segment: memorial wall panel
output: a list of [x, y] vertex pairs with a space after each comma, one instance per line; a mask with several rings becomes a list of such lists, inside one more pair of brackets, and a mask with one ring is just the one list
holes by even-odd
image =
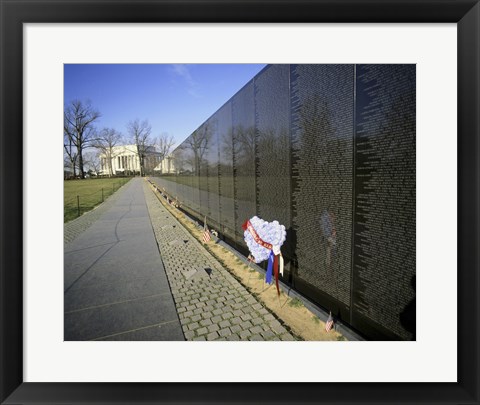
[[416, 254], [415, 214], [416, 198], [415, 162], [416, 158], [416, 76], [415, 65], [356, 65], [356, 101], [355, 172], [355, 210], [353, 286], [353, 307], [352, 324], [362, 327], [361, 322], [373, 321], [403, 339], [411, 339], [414, 334]]
[[186, 145], [188, 138], [175, 150], [175, 162], [177, 166], [179, 173], [177, 177], [177, 187], [178, 193], [181, 197], [183, 205], [187, 207], [192, 207], [193, 202], [192, 201], [193, 191], [191, 187], [192, 186], [191, 177], [193, 176], [192, 153], [190, 149]]
[[196, 146], [197, 150], [198, 168], [198, 189], [199, 211], [203, 218], [208, 215], [208, 182], [209, 168], [207, 156], [210, 146], [211, 139], [213, 134], [209, 121], [207, 121], [201, 125], [196, 132], [197, 134]]
[[254, 84], [252, 80], [239, 91], [232, 99], [233, 148], [234, 189], [235, 215], [235, 234], [237, 243], [244, 244], [243, 232], [242, 225], [246, 219], [250, 218], [256, 214], [255, 162], [255, 114], [254, 91]]
[[298, 277], [347, 306], [350, 302], [350, 291], [352, 227], [353, 114], [353, 89], [354, 69], [353, 65], [291, 65], [292, 146], [293, 214], [293, 230], [296, 234], [296, 257], [298, 265]]
[[217, 122], [219, 153], [219, 180], [220, 202], [220, 218], [222, 229], [222, 234], [233, 240], [235, 236], [234, 191], [233, 168], [233, 150], [232, 127], [232, 109], [231, 100], [224, 104], [215, 115]]
[[207, 148], [205, 155], [206, 165], [207, 163], [207, 211], [206, 215], [212, 220], [210, 224], [218, 230], [220, 223], [220, 207], [219, 200], [220, 196], [219, 187], [219, 157], [217, 120], [214, 114], [207, 122], [208, 132], [209, 134]]
[[192, 203], [191, 208], [196, 212], [201, 214], [200, 197], [200, 174], [202, 162], [202, 158], [204, 151], [205, 146], [204, 143], [204, 132], [201, 127], [194, 131], [188, 139], [186, 146], [190, 148], [191, 151], [190, 154], [192, 161], [192, 170], [193, 172], [190, 178], [190, 184], [192, 188]]
[[255, 80], [255, 114], [256, 168], [257, 216], [269, 222], [276, 220], [287, 228], [287, 239], [282, 248], [282, 253], [285, 259], [286, 270], [289, 270], [291, 258], [291, 194], [290, 183], [291, 179], [290, 156], [290, 92], [289, 88], [290, 74], [289, 65], [271, 65], [262, 72]]
[[198, 205], [197, 201], [198, 191], [197, 187], [198, 181], [197, 182], [198, 170], [198, 161], [195, 155], [191, 144], [194, 142], [195, 135], [193, 134], [188, 138], [189, 142], [185, 146], [189, 148], [189, 156], [191, 168], [191, 172], [187, 179], [187, 185], [189, 186], [189, 190], [190, 202], [189, 207], [198, 213]]

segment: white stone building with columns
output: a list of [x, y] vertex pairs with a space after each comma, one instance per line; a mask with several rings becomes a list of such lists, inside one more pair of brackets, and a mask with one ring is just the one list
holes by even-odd
[[160, 163], [155, 169], [155, 171], [161, 172], [161, 174], [175, 174], [177, 173], [176, 168], [174, 155], [170, 154], [160, 161]]
[[100, 160], [101, 168], [100, 175], [104, 176], [115, 175], [139, 175], [141, 171], [140, 159], [143, 158], [145, 174], [153, 173], [154, 170], [158, 165], [160, 161], [160, 154], [153, 146], [147, 147], [143, 153], [139, 154], [136, 145], [120, 145], [112, 148], [110, 154], [109, 152], [105, 152], [100, 155]]

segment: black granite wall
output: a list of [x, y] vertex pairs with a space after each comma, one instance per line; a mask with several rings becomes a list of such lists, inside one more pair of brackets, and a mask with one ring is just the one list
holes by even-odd
[[217, 230], [227, 242], [246, 254], [241, 225], [246, 219], [256, 215], [268, 221], [277, 220], [287, 228], [287, 239], [282, 249], [286, 265], [284, 281], [368, 338], [378, 340], [415, 340], [415, 294], [416, 254], [415, 250], [416, 158], [416, 65], [333, 65], [268, 65], [181, 144], [173, 153], [177, 175], [160, 176], [154, 180], [181, 201], [185, 209]]

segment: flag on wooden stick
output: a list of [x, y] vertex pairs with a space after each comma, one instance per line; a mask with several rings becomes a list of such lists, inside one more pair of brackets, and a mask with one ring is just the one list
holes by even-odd
[[325, 325], [325, 329], [327, 333], [328, 332], [333, 328], [334, 322], [332, 317], [331, 310], [327, 321]]
[[207, 220], [205, 215], [204, 228], [203, 237], [203, 241], [204, 243], [208, 243], [209, 242], [211, 238], [210, 233], [207, 226]]

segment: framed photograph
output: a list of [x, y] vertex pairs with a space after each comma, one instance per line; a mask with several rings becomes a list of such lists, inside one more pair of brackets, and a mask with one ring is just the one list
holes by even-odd
[[[479, 403], [479, 312], [478, 225], [480, 49], [480, 5], [478, 1], [323, 1], [301, 2], [261, 1], [175, 2], [156, 0], [149, 2], [119, 1], [26, 1], [0, 0], [1, 18], [1, 182], [1, 305], [0, 400], [1, 404], [34, 403], [271, 403]], [[64, 339], [63, 279], [63, 223], [59, 224], [63, 187], [56, 144], [64, 112], [65, 64], [160, 64], [164, 63], [301, 64], [403, 64], [416, 73], [417, 118], [416, 181], [416, 240], [417, 316], [413, 334], [403, 341], [335, 342], [91, 342], [86, 339]], [[126, 168], [127, 158], [117, 163]], [[327, 248], [327, 263], [333, 253]]]

